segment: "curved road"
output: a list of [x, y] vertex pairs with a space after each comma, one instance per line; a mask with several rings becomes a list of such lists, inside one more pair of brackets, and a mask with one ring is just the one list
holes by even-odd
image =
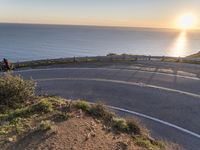
[[[75, 99], [89, 99], [92, 103], [100, 100], [109, 105], [118, 107], [139, 113], [139, 115], [142, 120], [151, 131], [154, 136], [180, 144], [187, 149], [196, 150], [200, 147], [200, 78], [194, 77], [169, 74], [136, 70], [103, 68], [53, 68], [51, 69], [40, 69], [19, 71], [14, 73], [22, 75], [26, 79], [32, 78], [38, 82], [38, 87], [37, 89], [38, 93], [45, 93], [62, 96], [66, 98]], [[146, 118], [141, 116], [140, 114], [149, 116]], [[152, 120], [151, 117], [152, 117], [158, 120]], [[124, 113], [119, 112], [123, 115]]]

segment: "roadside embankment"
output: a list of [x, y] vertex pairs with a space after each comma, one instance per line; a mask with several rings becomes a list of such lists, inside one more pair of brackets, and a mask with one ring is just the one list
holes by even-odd
[[0, 77], [0, 88], [2, 89], [0, 95], [0, 103], [1, 107], [0, 116], [0, 147], [6, 150], [15, 149], [15, 150], [28, 149], [30, 150], [35, 149], [125, 149], [135, 149], [148, 150], [152, 149], [159, 150], [169, 150], [180, 149], [178, 146], [151, 138], [148, 131], [137, 119], [131, 118], [121, 118], [101, 103], [95, 104], [91, 104], [85, 101], [80, 100], [78, 101], [74, 101], [63, 99], [59, 97], [41, 96], [36, 96], [34, 93], [36, 85], [34, 81], [24, 80], [18, 76], [14, 76], [7, 74]]

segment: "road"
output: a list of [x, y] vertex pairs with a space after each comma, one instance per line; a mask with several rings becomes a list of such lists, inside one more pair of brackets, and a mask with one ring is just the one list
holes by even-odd
[[[51, 68], [47, 69], [37, 69], [20, 71], [15, 73], [21, 75], [26, 79], [32, 78], [38, 82], [37, 93], [45, 93], [62, 96], [69, 99], [86, 99], [92, 102], [102, 101], [109, 105], [119, 107], [128, 110], [136, 112], [143, 115], [149, 116], [146, 118], [137, 115], [150, 130], [153, 136], [180, 144], [182, 146], [186, 149], [197, 150], [200, 146], [200, 78], [192, 76], [146, 71], [123, 68]], [[152, 117], [159, 120], [158, 121], [147, 118]], [[130, 116], [130, 112], [125, 114]], [[125, 113], [119, 112], [123, 115]], [[170, 122], [170, 125], [166, 124]]]

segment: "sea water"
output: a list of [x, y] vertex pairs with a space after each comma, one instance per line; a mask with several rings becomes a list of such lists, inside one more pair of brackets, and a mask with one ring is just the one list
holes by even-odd
[[148, 55], [165, 56], [185, 56], [200, 51], [200, 31], [185, 31], [170, 29], [139, 28], [113, 27], [84, 26], [62, 25], [43, 25], [21, 24], [0, 24], [0, 59], [5, 57], [12, 61], [20, 61], [44, 59], [54, 58], [58, 58], [86, 56], [96, 56], [105, 55], [109, 53], [126, 54]]

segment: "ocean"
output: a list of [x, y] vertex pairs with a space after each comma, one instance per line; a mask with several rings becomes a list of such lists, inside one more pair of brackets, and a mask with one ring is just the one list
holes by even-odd
[[96, 56], [105, 55], [109, 53], [126, 54], [148, 55], [165, 56], [186, 56], [199, 51], [200, 49], [200, 31], [182, 31], [171, 29], [136, 28], [116, 27], [81, 26], [65, 25], [42, 25], [20, 24], [0, 24], [0, 59], [7, 58], [13, 62], [20, 61], [34, 60], [43, 59], [58, 58], [86, 56]]

